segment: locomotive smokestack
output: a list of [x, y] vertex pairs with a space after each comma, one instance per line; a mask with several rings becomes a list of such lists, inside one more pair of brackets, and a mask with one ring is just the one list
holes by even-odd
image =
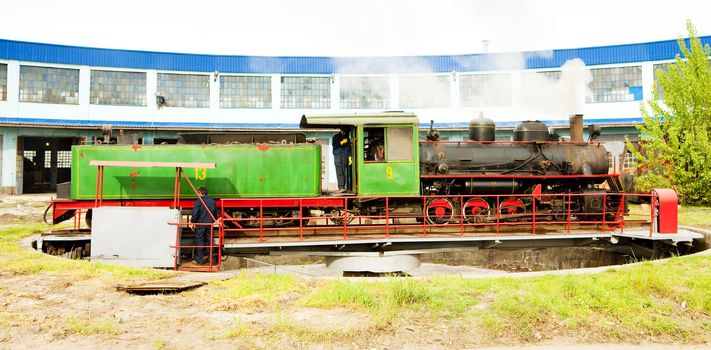
[[583, 114], [576, 114], [569, 117], [570, 129], [570, 141], [575, 142], [583, 142]]

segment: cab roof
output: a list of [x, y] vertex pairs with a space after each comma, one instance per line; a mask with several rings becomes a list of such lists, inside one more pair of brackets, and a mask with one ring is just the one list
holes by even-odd
[[410, 124], [419, 125], [419, 118], [412, 113], [398, 112], [389, 112], [365, 114], [352, 114], [318, 115], [303, 115], [300, 122], [300, 128], [337, 128], [340, 126], [353, 126], [373, 124]]

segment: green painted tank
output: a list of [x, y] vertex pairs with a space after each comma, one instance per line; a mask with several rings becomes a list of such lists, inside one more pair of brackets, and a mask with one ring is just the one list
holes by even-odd
[[[207, 145], [180, 145], [76, 146], [72, 148], [71, 199], [95, 199], [97, 167], [89, 165], [90, 160], [119, 161], [215, 163], [215, 169], [183, 169], [195, 187], [206, 185], [211, 196], [220, 198], [261, 197], [312, 197], [321, 195], [321, 148], [319, 144], [273, 144]], [[175, 168], [156, 168], [104, 167], [103, 199], [173, 198]], [[181, 196], [194, 198], [194, 193], [183, 177], [181, 183]]]

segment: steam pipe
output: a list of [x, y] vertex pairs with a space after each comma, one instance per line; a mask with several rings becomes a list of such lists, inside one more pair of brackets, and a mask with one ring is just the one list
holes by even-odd
[[570, 141], [575, 142], [583, 142], [583, 114], [576, 114], [569, 117], [570, 127]]

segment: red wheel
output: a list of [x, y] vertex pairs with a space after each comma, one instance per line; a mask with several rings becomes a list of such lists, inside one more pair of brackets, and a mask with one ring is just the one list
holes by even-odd
[[466, 222], [471, 223], [478, 223], [485, 222], [488, 218], [490, 214], [490, 207], [487, 201], [481, 198], [474, 197], [470, 199], [465, 202], [463, 211]]
[[510, 215], [521, 214], [525, 213], [525, 205], [523, 201], [519, 198], [515, 197], [508, 197], [504, 201], [500, 203], [499, 209], [499, 213], [503, 215]]
[[436, 198], [428, 201], [426, 207], [425, 214], [427, 222], [431, 224], [446, 224], [452, 221], [454, 217], [454, 207], [452, 203], [449, 199], [441, 198]]

